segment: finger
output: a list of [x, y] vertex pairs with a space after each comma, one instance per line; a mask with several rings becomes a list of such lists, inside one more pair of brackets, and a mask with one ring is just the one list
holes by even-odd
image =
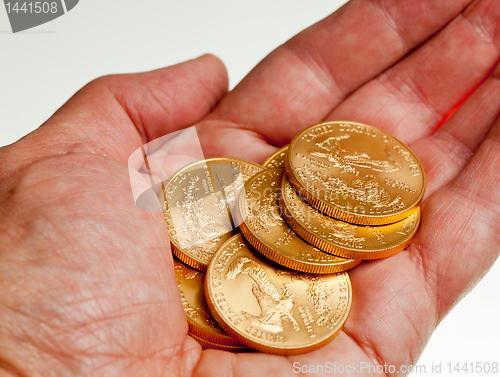
[[209, 113], [213, 107], [228, 90], [228, 77], [224, 64], [216, 57], [212, 55], [205, 55], [197, 59], [155, 71], [147, 72], [127, 77], [122, 81], [118, 75], [116, 83], [112, 82], [110, 88], [133, 122], [145, 142], [154, 140], [166, 134], [194, 123]]
[[427, 180], [426, 197], [430, 196], [435, 191], [449, 182], [458, 175], [463, 168], [470, 160], [491, 128], [500, 110], [500, 66], [498, 66], [492, 75], [473, 93], [447, 122], [431, 136], [419, 140], [410, 147], [419, 158], [424, 168]]
[[[365, 351], [397, 365], [410, 365], [417, 359], [435, 327], [456, 301], [490, 268], [499, 253], [498, 240], [498, 220], [481, 213], [481, 207], [450, 193], [455, 191], [448, 186], [440, 191], [435, 190], [453, 179], [470, 160], [468, 171], [478, 176], [483, 176], [481, 164], [473, 162], [482, 152], [485, 143], [480, 144], [490, 129], [500, 109], [500, 85], [497, 69], [435, 135], [420, 140], [411, 147], [421, 159], [429, 181], [429, 192], [435, 192], [424, 202], [422, 211], [423, 217], [419, 232], [408, 250], [385, 260], [364, 264], [353, 271], [350, 275], [353, 282], [362, 281], [354, 292], [358, 302], [362, 302], [366, 311], [353, 310], [345, 327]], [[490, 175], [498, 186], [500, 182], [497, 173]], [[468, 177], [466, 182], [477, 182], [477, 178]], [[374, 298], [373, 291], [386, 293]], [[489, 218], [490, 225], [484, 222], [484, 217]], [[477, 155], [471, 160], [472, 153], [477, 150]], [[399, 331], [391, 331], [396, 325]], [[406, 351], [410, 349], [410, 360]], [[497, 161], [500, 154], [498, 149]]]
[[484, 78], [499, 59], [500, 55], [500, 2], [493, 0], [479, 0], [470, 6], [431, 40], [386, 72], [357, 91], [328, 115], [326, 119], [347, 119], [371, 124], [383, 129], [407, 143], [411, 143], [432, 133], [453, 108], [471, 93]]
[[[11, 154], [12, 160], [20, 164], [29, 162], [35, 155], [39, 157], [45, 154], [68, 153], [82, 151], [88, 153], [103, 153], [121, 161], [126, 161], [132, 152], [148, 141], [190, 125], [204, 117], [227, 91], [227, 74], [220, 60], [209, 54], [196, 59], [170, 67], [150, 72], [135, 74], [106, 76], [92, 82], [82, 89], [60, 109], [39, 129], [19, 141], [16, 148], [2, 151]], [[11, 165], [13, 169], [20, 165]]]
[[[257, 133], [263, 134], [273, 145], [285, 145], [298, 130], [321, 120], [352, 91], [396, 62], [411, 50], [441, 28], [461, 11], [470, 1], [464, 0], [426, 1], [369, 1], [355, 0], [348, 3], [337, 12], [301, 33], [279, 48], [264, 60], [218, 105], [210, 119], [220, 120], [228, 130], [226, 142], [234, 136], [232, 129], [243, 129], [248, 132], [250, 141], [259, 142], [253, 136]], [[239, 154], [244, 151], [233, 149], [234, 153]], [[221, 142], [218, 146], [225, 148], [225, 144]], [[210, 148], [208, 141], [203, 147]], [[211, 147], [213, 155], [217, 151]]]
[[421, 229], [413, 243], [413, 254], [417, 265], [425, 274], [428, 286], [436, 295], [438, 307], [437, 313], [441, 319], [462, 295], [473, 287], [494, 263], [500, 252], [500, 193], [498, 189], [500, 182], [498, 167], [500, 163], [500, 121], [497, 120], [487, 137], [459, 176], [446, 186], [436, 192], [424, 202]]

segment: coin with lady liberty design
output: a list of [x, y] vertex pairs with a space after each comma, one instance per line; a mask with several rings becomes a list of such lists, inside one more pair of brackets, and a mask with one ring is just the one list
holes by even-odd
[[314, 125], [297, 134], [290, 144], [285, 164], [290, 183], [300, 192], [304, 200], [322, 212], [340, 220], [362, 225], [382, 225], [396, 222], [409, 216], [413, 208], [419, 204], [422, 199], [425, 188], [425, 176], [420, 162], [407, 146], [392, 136], [372, 126], [354, 122], [340, 121], [333, 121]]
[[229, 334], [247, 346], [259, 351], [280, 355], [291, 355], [305, 353], [318, 348], [332, 340], [341, 329], [348, 316], [352, 300], [351, 284], [347, 272], [324, 275], [307, 274], [284, 268], [267, 259], [254, 249], [238, 234], [224, 243], [214, 255], [206, 273], [205, 294], [210, 311], [221, 327]]
[[233, 158], [210, 158], [189, 164], [173, 174], [165, 184], [160, 199], [173, 253], [184, 263], [201, 271], [205, 270], [214, 252], [228, 239], [239, 231], [238, 225], [235, 221], [235, 214], [236, 200], [240, 191], [244, 187], [244, 182], [257, 172], [262, 170], [261, 166], [251, 162]]
[[235, 347], [239, 350], [246, 348], [243, 345], [223, 331], [213, 318], [208, 308], [204, 295], [204, 288], [205, 274], [197, 270], [187, 266], [174, 259], [174, 268], [177, 281], [182, 304], [188, 321], [189, 335], [208, 341], [207, 346], [211, 343], [226, 347]]

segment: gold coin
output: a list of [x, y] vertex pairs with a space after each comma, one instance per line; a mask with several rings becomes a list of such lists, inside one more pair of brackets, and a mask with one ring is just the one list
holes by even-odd
[[192, 337], [194, 339], [200, 344], [203, 349], [210, 349], [221, 350], [231, 352], [247, 352], [254, 351], [245, 346], [233, 346], [223, 345], [211, 342], [197, 336], [193, 334], [189, 333], [188, 335]]
[[349, 313], [352, 300], [351, 284], [347, 272], [327, 275], [315, 275], [302, 273], [284, 268], [270, 261], [251, 248], [244, 240], [241, 234], [234, 236], [218, 249], [209, 266], [206, 277], [205, 293], [209, 307], [215, 319], [227, 332], [242, 343], [259, 351], [281, 355], [301, 354], [318, 348], [330, 341], [341, 329]]
[[278, 202], [281, 192], [280, 182], [284, 174], [284, 168], [263, 170], [252, 177], [245, 185], [245, 189], [241, 192], [238, 202], [237, 218], [240, 223], [240, 230], [253, 247], [270, 259], [279, 264], [298, 271], [313, 273], [331, 273], [344, 271], [361, 263], [361, 260], [345, 259], [327, 254], [302, 240], [288, 225], [283, 218]]
[[189, 334], [217, 344], [228, 346], [243, 347], [239, 342], [224, 332], [213, 318], [206, 304], [204, 293], [204, 288], [205, 274], [199, 271], [184, 265], [174, 259], [174, 268], [183, 307], [187, 318], [189, 330]]
[[262, 170], [261, 166], [247, 161], [231, 158], [212, 158], [193, 163], [179, 170], [166, 182], [161, 199], [164, 218], [166, 222], [173, 252], [182, 262], [201, 271], [205, 270], [214, 252], [228, 239], [239, 231], [234, 221], [236, 200], [244, 182], [257, 172]]
[[271, 168], [284, 168], [285, 166], [285, 160], [289, 145], [286, 145], [278, 150], [274, 153], [268, 158], [266, 159], [262, 165], [264, 169]]
[[418, 229], [420, 221], [420, 207], [414, 207], [407, 218], [393, 224], [378, 226], [358, 226], [328, 217], [307, 204], [303, 201], [289, 182], [285, 175], [281, 181], [282, 194], [280, 198], [280, 206], [283, 211], [283, 216], [292, 229], [303, 239], [324, 251], [347, 258], [360, 259], [377, 259], [391, 256], [404, 249], [412, 240]]
[[380, 225], [392, 223], [408, 217], [412, 209], [420, 203], [425, 189], [425, 176], [419, 160], [404, 144], [392, 136], [374, 127], [359, 123], [338, 121], [322, 123], [309, 127], [298, 134], [291, 143], [286, 161], [286, 169], [290, 182], [297, 190], [304, 189], [301, 193], [303, 199], [324, 213], [340, 220], [363, 225]]

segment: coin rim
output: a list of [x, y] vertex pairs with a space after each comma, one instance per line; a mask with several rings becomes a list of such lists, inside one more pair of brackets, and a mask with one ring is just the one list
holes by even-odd
[[189, 332], [188, 331], [188, 335], [192, 337], [195, 340], [201, 345], [203, 349], [213, 349], [226, 351], [233, 352], [252, 352], [253, 350], [244, 345], [239, 346], [235, 346], [220, 344], [203, 338], [193, 333]]
[[[283, 166], [269, 166], [276, 158], [279, 155], [284, 151], [287, 151], [290, 145], [291, 144], [287, 144], [279, 149], [266, 159], [262, 164], [263, 168], [266, 169], [273, 168], [277, 168], [279, 167], [284, 168], [284, 164]], [[287, 161], [286, 160], [287, 156], [286, 154], [283, 162]]]
[[[337, 330], [320, 342], [314, 344], [309, 346], [294, 347], [292, 346], [284, 346], [276, 347], [268, 346], [255, 342], [241, 334], [237, 330], [233, 329], [231, 325], [225, 322], [224, 320], [213, 303], [210, 294], [208, 282], [211, 274], [210, 265], [205, 276], [205, 285], [204, 285], [206, 301], [213, 316], [219, 324], [228, 334], [237, 339], [243, 344], [255, 350], [266, 353], [271, 354], [287, 356], [290, 355], [296, 355], [310, 352], [317, 349], [330, 342], [343, 328], [349, 316], [352, 305], [352, 297], [353, 293], [351, 280], [346, 270], [335, 274], [344, 274], [347, 282], [348, 290], [348, 302], [342, 323]], [[241, 237], [242, 242], [246, 243], [245, 239], [240, 233], [232, 237], [221, 246], [214, 255], [211, 262], [215, 260], [215, 255], [222, 250], [225, 245], [233, 241], [236, 237]], [[252, 250], [251, 245], [249, 250]]]
[[[370, 125], [358, 122], [346, 121], [329, 121], [315, 124], [303, 130], [296, 135], [290, 143], [289, 152], [286, 157], [285, 162], [285, 168], [290, 182], [294, 188], [302, 193], [301, 197], [307, 202], [322, 212], [337, 219], [357, 225], [383, 225], [396, 222], [409, 216], [409, 211], [420, 204], [425, 193], [426, 185], [426, 176], [422, 165], [419, 159], [407, 145], [388, 133]], [[394, 139], [400, 143], [408, 150], [419, 165], [422, 175], [422, 189], [417, 198], [411, 206], [408, 206], [405, 210], [387, 215], [383, 215], [357, 214], [343, 211], [320, 199], [315, 197], [313, 193], [309, 192], [295, 175], [295, 171], [291, 163], [292, 149], [302, 135], [315, 127], [329, 125], [339, 125], [342, 124], [347, 124], [372, 128]]]

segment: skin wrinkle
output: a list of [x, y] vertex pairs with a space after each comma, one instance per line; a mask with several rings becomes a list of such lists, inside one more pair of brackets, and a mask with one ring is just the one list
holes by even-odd
[[[202, 349], [200, 345], [195, 341], [191, 338], [187, 336], [183, 346], [182, 352], [180, 358], [181, 361], [185, 361], [185, 363], [181, 362], [179, 368], [179, 376], [186, 376], [192, 374], [201, 356]], [[165, 373], [168, 373], [168, 369], [165, 369]], [[187, 366], [182, 367], [184, 363]], [[167, 376], [169, 375], [165, 374]]]
[[[492, 34], [496, 31], [494, 30], [488, 30], [485, 25], [482, 17], [477, 17], [477, 13], [475, 12], [479, 6], [485, 3], [485, 1], [481, 2], [479, 1], [475, 1], [472, 6], [471, 6], [460, 16], [464, 18], [469, 22], [471, 27], [486, 41], [490, 43], [495, 44], [495, 39]], [[485, 20], [489, 15], [489, 11], [485, 11], [483, 13]]]
[[[114, 75], [110, 75], [98, 78], [86, 85], [79, 93], [83, 96], [88, 96], [87, 92], [91, 93], [91, 92], [95, 91], [99, 93], [98, 97], [107, 99], [103, 102], [97, 101], [93, 98], [93, 112], [97, 109], [99, 110], [99, 116], [106, 118], [109, 123], [113, 125], [115, 129], [120, 127], [116, 120], [119, 119], [121, 123], [124, 118], [120, 115], [127, 115], [125, 110], [116, 99], [107, 82], [113, 79]], [[73, 130], [78, 129], [78, 133], [85, 135], [85, 139], [90, 145], [94, 146], [95, 142], [92, 137], [88, 132], [89, 128], [92, 129], [96, 123], [92, 121], [85, 123], [86, 127], [75, 127], [75, 124], [71, 123], [67, 127], [71, 129], [71, 132], [76, 132]], [[113, 148], [112, 156], [121, 156], [121, 151], [108, 144], [106, 148]], [[119, 106], [111, 106], [114, 111], [118, 110], [120, 117], [109, 111], [110, 104]], [[133, 118], [125, 118], [129, 121]], [[94, 90], [96, 86], [98, 90]]]
[[[434, 307], [436, 308], [437, 317], [435, 321], [436, 325], [441, 321], [441, 317], [440, 313], [441, 303], [439, 299], [439, 295], [442, 291], [441, 287], [442, 283], [440, 278], [442, 270], [438, 267], [437, 269], [438, 261], [433, 261], [434, 266], [432, 270], [432, 274], [429, 274], [429, 268], [425, 268], [425, 272], [424, 279], [428, 286], [432, 288], [428, 281], [430, 276], [432, 276], [435, 283], [434, 292], [436, 299]], [[418, 243], [413, 243], [417, 249], [422, 256], [422, 259], [425, 260], [424, 256], [428, 251], [432, 249], [427, 246], [417, 242]], [[437, 213], [442, 213], [441, 217], [447, 212], [444, 210]], [[425, 267], [427, 263], [421, 265]], [[438, 220], [437, 223], [441, 223]]]
[[[405, 313], [403, 313], [407, 320], [411, 322], [412, 323], [410, 323], [415, 332], [417, 332], [417, 330], [414, 324], [410, 319], [408, 315], [398, 303], [395, 299], [399, 296], [401, 296], [401, 294], [405, 289], [411, 285], [411, 282], [408, 281], [408, 282], [396, 292], [395, 292], [393, 296], [389, 298], [384, 306], [386, 307], [390, 305], [396, 304], [398, 310]], [[418, 335], [420, 341], [420, 345], [422, 345], [423, 341], [419, 333]], [[385, 316], [380, 316], [382, 317], [375, 317], [378, 319], [383, 320]]]
[[[373, 361], [376, 366], [382, 366], [385, 364], [385, 360], [380, 354], [378, 350], [372, 345], [370, 341], [366, 340], [358, 340], [358, 338], [351, 333], [344, 327], [341, 331], [345, 333], [348, 337], [351, 340], [357, 345], [359, 349], [361, 349], [370, 360]], [[384, 374], [387, 376], [389, 374]]]
[[[16, 164], [12, 164], [14, 165], [10, 171], [6, 171], [3, 173], [2, 182], [7, 178], [7, 174], [12, 174], [13, 171], [18, 171], [30, 166], [38, 161], [48, 157], [60, 155], [68, 148], [67, 145], [83, 144], [88, 146], [89, 150], [95, 150], [95, 147], [91, 148], [89, 144], [84, 142], [84, 139], [78, 137], [70, 141], [69, 142], [69, 137], [75, 137], [72, 135], [68, 135], [68, 133], [57, 130], [56, 134], [48, 140], [44, 140], [43, 144], [40, 147], [40, 143], [36, 143], [36, 148], [30, 147], [36, 150], [43, 148], [37, 157], [30, 154], [26, 155], [25, 162], [19, 163], [19, 160], [24, 158], [13, 150], [12, 146], [3, 147], [3, 152], [5, 155], [0, 160], [4, 161], [15, 159]], [[29, 134], [22, 139], [17, 143], [27, 144], [29, 143], [28, 138], [33, 135]], [[3, 163], [0, 167], [5, 167], [8, 165]]]
[[[71, 197], [75, 193], [60, 193], [60, 196], [54, 197], [49, 201], [46, 200], [46, 202], [36, 208], [40, 209], [47, 208], [54, 204], [63, 201], [66, 197]], [[32, 185], [27, 185], [26, 188], [21, 187], [17, 186], [16, 195], [29, 193], [32, 188]], [[87, 196], [91, 197], [97, 194], [102, 193], [106, 193], [106, 190], [101, 191], [94, 188], [95, 191], [85, 193], [83, 196], [79, 193], [81, 199]], [[37, 182], [37, 186], [48, 183], [54, 179], [59, 180], [60, 177], [49, 177]], [[18, 207], [15, 212], [9, 215], [15, 217], [22, 219], [26, 212], [20, 211]], [[35, 209], [33, 207], [28, 209], [31, 212]], [[106, 185], [104, 188], [110, 189]], [[114, 185], [109, 187], [115, 187]], [[29, 171], [27, 174], [29, 175]]]
[[[426, 247], [420, 244], [416, 244], [412, 243], [407, 254], [412, 263], [417, 267], [417, 271], [422, 271], [423, 280], [424, 284], [423, 284], [430, 303], [431, 303], [432, 296], [436, 296], [438, 284], [437, 274], [433, 271], [429, 272], [429, 267], [427, 267], [424, 256], [426, 253]], [[435, 313], [437, 310], [437, 304], [438, 306], [437, 299], [432, 306]], [[433, 327], [437, 327], [438, 322], [436, 319]]]
[[[229, 131], [243, 131], [253, 140], [255, 144], [265, 145], [269, 143], [274, 146], [273, 142], [268, 135], [260, 134], [252, 129], [252, 125], [248, 123], [236, 123], [229, 121], [222, 115], [216, 115], [216, 113], [212, 113], [211, 115], [196, 125], [201, 145], [205, 158], [221, 156], [230, 154], [224, 151], [217, 153], [213, 153], [213, 149], [219, 148], [219, 150], [226, 147], [225, 142], [223, 146], [219, 145], [220, 139], [214, 140], [207, 140], [213, 128], [213, 123], [215, 123], [216, 121], [219, 134]], [[274, 151], [267, 154], [260, 159], [256, 158], [252, 162], [260, 163], [264, 161], [269, 155], [280, 147], [274, 147]]]
[[[159, 355], [160, 353], [171, 354], [175, 354], [181, 346], [173, 346], [171, 347], [165, 348], [149, 354], [143, 355], [134, 355], [120, 354], [119, 352], [113, 353], [108, 353], [98, 352], [98, 355], [102, 357], [107, 357], [119, 359], [134, 359], [138, 360], [153, 359], [157, 357], [157, 356], [161, 359], [170, 358], [167, 356]], [[42, 351], [49, 355], [58, 355], [59, 357], [68, 358], [72, 359], [71, 355], [63, 352], [61, 348], [57, 347], [60, 351], [58, 353], [53, 347], [49, 350], [42, 346], [44, 345], [39, 345], [38, 348]], [[95, 356], [95, 352], [91, 352], [80, 349], [77, 356], [86, 356], [88, 357]], [[99, 336], [95, 333], [100, 330], [99, 328], [84, 335], [86, 336], [95, 336], [97, 340], [101, 340]], [[121, 347], [121, 342], [115, 342], [117, 346]], [[122, 352], [127, 350], [122, 348]], [[110, 362], [111, 363], [115, 362], [112, 359]]]
[[[389, 303], [394, 302], [397, 297], [401, 295], [401, 293], [399, 293], [411, 284], [411, 283], [412, 282], [408, 281], [405, 286], [401, 287], [402, 288], [397, 291], [399, 292], [394, 293], [390, 299], [384, 304], [384, 307], [387, 307]], [[378, 362], [382, 365], [385, 364], [381, 361], [387, 362], [379, 353], [379, 358]], [[417, 334], [420, 341], [420, 346], [424, 343], [420, 334]], [[410, 320], [407, 314], [405, 312], [405, 316]], [[404, 310], [399, 306], [398, 304], [399, 310]], [[423, 297], [420, 301], [420, 304], [423, 300]], [[371, 271], [370, 274], [373, 274], [373, 271]], [[413, 323], [412, 321], [412, 326], [415, 327]], [[380, 284], [383, 285], [383, 283]], [[384, 316], [380, 317], [383, 318], [383, 317]], [[409, 347], [409, 345], [406, 346]]]
[[[37, 342], [33, 342], [34, 338], [30, 336], [30, 332], [26, 332], [25, 338], [16, 338], [24, 345], [23, 350], [25, 350], [28, 348], [32, 348], [36, 349], [39, 353], [36, 360], [31, 359], [21, 360], [22, 364], [14, 366], [20, 370], [21, 365], [25, 366], [27, 360], [29, 360], [31, 365], [32, 362], [38, 362], [43, 359], [46, 360], [50, 360], [50, 362], [55, 369], [60, 371], [63, 367], [69, 371], [75, 371], [75, 367], [71, 368], [70, 360], [75, 360], [77, 359], [69, 355], [62, 353], [60, 358], [53, 358], [51, 353], [46, 352], [44, 348], [40, 348]], [[45, 328], [44, 324], [40, 324], [40, 328]], [[49, 355], [49, 358], [44, 357]], [[66, 360], [61, 360], [61, 358], [64, 359]]]
[[[448, 255], [444, 267], [437, 271], [438, 291], [438, 298], [442, 295], [444, 289], [444, 285], [443, 281], [446, 281], [446, 277], [450, 275], [450, 271], [452, 263], [453, 263], [453, 259], [452, 255]], [[444, 317], [446, 315], [447, 309], [449, 305], [441, 300], [438, 301], [437, 309], [438, 317]], [[453, 270], [451, 273], [453, 274]]]
[[[129, 105], [125, 102], [121, 101], [119, 97], [115, 96], [118, 102], [125, 111], [131, 120], [132, 119], [135, 127], [138, 131], [142, 138], [142, 143], [145, 144], [153, 140], [155, 138], [151, 138], [147, 131], [148, 127], [144, 125], [148, 123], [143, 119], [143, 115], [144, 111], [137, 111], [137, 109], [131, 109]], [[148, 86], [144, 86], [142, 93], [138, 96], [142, 101], [147, 94], [153, 98], [155, 104], [159, 105], [165, 115], [165, 124], [169, 124], [173, 123], [173, 122], [170, 116], [170, 110], [166, 103], [173, 105], [170, 107], [178, 107], [177, 101], [180, 100], [174, 96], [170, 97], [163, 101], [155, 94], [155, 90]], [[143, 102], [149, 102], [148, 100]]]
[[[384, 74], [381, 76], [379, 81], [388, 92], [392, 94], [393, 98], [398, 100], [400, 102], [405, 102], [416, 107], [420, 107], [423, 106], [429, 114], [426, 115], [426, 118], [436, 121], [442, 118], [443, 114], [440, 114], [426, 95], [423, 90], [409, 72], [403, 76], [391, 70], [388, 74]], [[399, 85], [395, 85], [397, 81]]]
[[[17, 193], [22, 192], [24, 188], [23, 180], [29, 180], [33, 172], [38, 179], [37, 184], [42, 184], [54, 180], [58, 180], [63, 178], [63, 172], [60, 165], [57, 166], [60, 174], [55, 176], [44, 176], [40, 181], [38, 171], [54, 161], [56, 161], [64, 164], [63, 168], [67, 170], [68, 167], [66, 163], [67, 161], [72, 162], [70, 166], [74, 167], [85, 168], [86, 170], [109, 174], [109, 169], [102, 168], [91, 164], [88, 157], [93, 158], [91, 159], [101, 157], [96, 155], [80, 154], [73, 154], [69, 155], [55, 155], [45, 156], [30, 163], [17, 172], [18, 182], [15, 189]], [[101, 163], [105, 162], [116, 166], [121, 165], [124, 167], [126, 166], [114, 160], [106, 158], [100, 160]], [[26, 185], [28, 190], [32, 188], [30, 181]], [[82, 177], [82, 171], [80, 170], [76, 176], [78, 177]], [[86, 163], [78, 164], [79, 159], [84, 161]], [[123, 174], [122, 177], [129, 179], [127, 175]], [[68, 175], [74, 175], [71, 170]], [[88, 175], [85, 177], [93, 177]]]
[[[435, 275], [436, 277], [436, 298], [440, 297], [440, 293], [443, 294], [443, 280], [447, 280], [447, 276], [451, 276], [454, 274], [449, 272], [453, 261], [454, 261], [453, 255], [449, 253], [447, 262], [441, 263], [446, 265], [446, 271], [444, 272], [440, 269], [436, 269]], [[450, 309], [448, 302], [442, 302], [437, 300], [436, 306], [436, 310], [438, 314], [438, 323], [442, 320]], [[476, 203], [469, 198], [466, 202], [460, 201], [461, 205], [467, 208], [474, 208]], [[443, 211], [443, 217], [446, 213], [446, 211]], [[417, 245], [421, 248], [422, 248], [422, 245]], [[429, 248], [426, 245], [425, 248]], [[431, 244], [433, 243], [431, 240]]]
[[[315, 88], [316, 93], [318, 88], [322, 88], [325, 94], [330, 98], [329, 102], [335, 104], [339, 103], [347, 96], [349, 92], [348, 88], [342, 88], [339, 83], [333, 71], [329, 70], [329, 64], [325, 61], [321, 51], [310, 45], [308, 49], [304, 49], [301, 43], [292, 43], [293, 40], [282, 46], [285, 54], [288, 53], [300, 62], [302, 68], [311, 74], [315, 80], [315, 84], [310, 85]], [[323, 116], [319, 115], [320, 119], [327, 115], [330, 110], [327, 110]]]
[[410, 50], [415, 44], [408, 40], [404, 37], [408, 34], [403, 31], [404, 30], [399, 23], [398, 10], [398, 2], [391, 2], [394, 4], [390, 7], [383, 5], [388, 3], [388, 1], [374, 0], [369, 0], [378, 11], [377, 13], [381, 15], [380, 19], [384, 20], [384, 24], [394, 33], [397, 38], [401, 43], [403, 47], [402, 49]]
[[26, 375], [22, 373], [14, 366], [5, 361], [0, 358], [0, 377], [9, 377], [7, 376], [16, 377], [27, 377]]
[[498, 219], [500, 212], [500, 205], [494, 200], [487, 196], [483, 195], [485, 193], [473, 192], [468, 188], [458, 184], [454, 184], [446, 188], [454, 194], [458, 194], [458, 199], [460, 199], [460, 203], [462, 206], [465, 200], [465, 203], [470, 203], [470, 207], [477, 205], [481, 206], [481, 210], [492, 216], [489, 216], [492, 221]]
[[[415, 335], [417, 336], [419, 345], [419, 350], [423, 348], [427, 342], [428, 341], [423, 339], [421, 334], [414, 322], [405, 310], [398, 304], [396, 304], [399, 310], [399, 311], [411, 326]], [[412, 357], [412, 354], [409, 348], [408, 349], [410, 356], [410, 360], [414, 360], [414, 357]], [[417, 307], [418, 309], [418, 304], [417, 306], [414, 310], [416, 311]]]
[[441, 158], [446, 158], [455, 161], [460, 161], [460, 166], [459, 164], [458, 169], [460, 169], [468, 163], [474, 155], [474, 151], [462, 141], [460, 140], [454, 135], [445, 129], [441, 129], [441, 130], [432, 136], [440, 145], [439, 150], [442, 154]]
[[[492, 44], [497, 47], [500, 46], [500, 41], [496, 37], [498, 25], [494, 17], [498, 16], [499, 12], [494, 10], [491, 13], [489, 9], [484, 9], [480, 18], [474, 8], [487, 3], [491, 4], [495, 4], [495, 0], [485, 1], [482, 2], [478, 1], [475, 3], [475, 7], [472, 7], [462, 14], [467, 20], [470, 24], [470, 25], [476, 32], [479, 35], [487, 42]], [[494, 26], [491, 28], [486, 27], [486, 23], [487, 21]], [[493, 5], [489, 8], [495, 8], [495, 5]]]

